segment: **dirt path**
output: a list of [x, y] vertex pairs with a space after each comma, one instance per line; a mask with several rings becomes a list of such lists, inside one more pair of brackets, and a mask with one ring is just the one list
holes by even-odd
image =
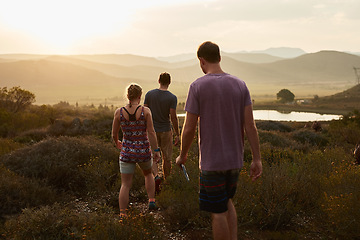
[[135, 203], [131, 203], [131, 206], [137, 209], [140, 213], [144, 214], [148, 214], [152, 215], [155, 220], [155, 224], [157, 224], [163, 232], [163, 234], [165, 237], [165, 239], [172, 240], [192, 239], [188, 238], [188, 234], [185, 233], [187, 232], [180, 231], [180, 230], [176, 232], [171, 232], [167, 229], [166, 225], [162, 212], [161, 208], [156, 209], [158, 210], [150, 211], [148, 209], [148, 204], [143, 202], [133, 202]]

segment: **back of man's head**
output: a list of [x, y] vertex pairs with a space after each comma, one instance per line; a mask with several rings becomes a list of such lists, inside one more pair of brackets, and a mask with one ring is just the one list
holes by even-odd
[[216, 63], [220, 62], [221, 57], [220, 56], [220, 50], [218, 45], [209, 41], [202, 43], [199, 47], [197, 53], [198, 58], [202, 58], [208, 62], [211, 63]]
[[169, 73], [165, 72], [163, 73], [161, 73], [159, 77], [159, 81], [161, 85], [165, 85], [166, 86], [170, 84], [171, 82], [171, 78]]

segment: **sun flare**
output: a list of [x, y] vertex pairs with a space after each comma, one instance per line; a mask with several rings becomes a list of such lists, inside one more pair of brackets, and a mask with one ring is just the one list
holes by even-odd
[[[11, 1], [7, 4], [7, 11], [2, 12], [2, 23], [17, 31], [25, 33], [32, 36], [53, 49], [58, 53], [69, 53], [72, 48], [77, 44], [81, 44], [82, 40], [86, 45], [86, 39], [90, 37], [99, 37], [113, 33], [118, 33], [124, 30], [131, 14], [131, 10], [125, 11], [121, 11], [117, 5], [106, 4], [106, 0], [102, 3], [91, 4], [91, 1], [46, 1], [42, 0], [34, 1], [21, 1], [21, 6], [17, 0]], [[125, 10], [124, 6], [121, 8]]]

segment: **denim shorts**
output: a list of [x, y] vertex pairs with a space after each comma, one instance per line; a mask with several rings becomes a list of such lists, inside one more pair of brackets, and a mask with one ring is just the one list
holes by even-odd
[[153, 162], [152, 158], [150, 161], [143, 162], [139, 163], [131, 163], [120, 161], [119, 160], [120, 169], [120, 173], [129, 174], [133, 174], [135, 171], [136, 164], [140, 165], [139, 166], [142, 170], [146, 170], [151, 169]]
[[234, 170], [220, 171], [200, 171], [200, 188], [199, 199], [200, 209], [208, 212], [215, 213], [222, 213], [228, 210], [227, 203], [228, 205], [228, 200], [234, 197], [236, 191], [237, 185], [240, 169], [232, 169]]

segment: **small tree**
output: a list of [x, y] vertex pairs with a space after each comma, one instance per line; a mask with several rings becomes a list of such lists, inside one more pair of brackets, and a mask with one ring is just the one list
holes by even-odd
[[290, 90], [286, 89], [284, 89], [280, 90], [277, 94], [277, 98], [280, 102], [284, 103], [286, 102], [290, 102], [294, 101], [295, 96]]
[[8, 90], [7, 87], [0, 88], [0, 107], [4, 108], [10, 112], [16, 113], [24, 109], [28, 106], [35, 102], [35, 95], [32, 93], [17, 86], [12, 88]]
[[317, 102], [319, 100], [319, 96], [318, 95], [314, 95], [313, 102]]

